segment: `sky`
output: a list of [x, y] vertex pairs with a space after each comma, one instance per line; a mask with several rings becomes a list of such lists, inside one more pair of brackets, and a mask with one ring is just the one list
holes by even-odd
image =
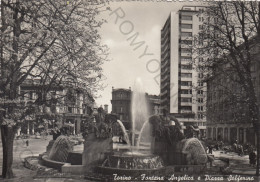
[[[112, 88], [133, 88], [135, 81], [138, 77], [142, 80], [144, 91], [150, 94], [159, 95], [160, 91], [160, 36], [160, 32], [171, 11], [177, 12], [183, 5], [201, 5], [201, 3], [195, 2], [155, 2], [146, 2], [146, 0], [141, 0], [144, 2], [125, 1], [127, 2], [110, 2], [109, 6], [112, 11], [107, 11], [100, 14], [100, 18], [106, 19], [107, 23], [104, 24], [100, 30], [101, 39], [102, 43], [107, 45], [109, 49], [109, 61], [105, 62], [102, 67], [104, 71], [103, 73], [107, 79], [103, 83], [107, 87], [97, 94], [102, 96], [96, 99], [97, 106], [108, 104], [110, 113], [111, 109]], [[143, 44], [133, 44], [138, 42], [143, 42]], [[134, 39], [136, 35], [136, 40], [132, 42]]]

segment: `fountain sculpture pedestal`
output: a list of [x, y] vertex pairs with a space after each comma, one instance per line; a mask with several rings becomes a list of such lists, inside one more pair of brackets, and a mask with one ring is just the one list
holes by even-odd
[[84, 143], [84, 151], [82, 157], [82, 161], [83, 167], [84, 165], [86, 169], [90, 169], [95, 166], [96, 166], [101, 163], [105, 160], [105, 154], [107, 151], [111, 151], [113, 148], [113, 142], [111, 137], [102, 139], [100, 138], [96, 138], [95, 134], [93, 133], [91, 133], [86, 139]]

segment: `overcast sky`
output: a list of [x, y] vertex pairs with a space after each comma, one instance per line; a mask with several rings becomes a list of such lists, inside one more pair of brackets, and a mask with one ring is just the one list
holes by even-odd
[[[142, 2], [110, 2], [111, 11], [107, 12], [101, 14], [102, 18], [106, 19], [107, 23], [102, 26], [100, 33], [102, 38], [102, 42], [108, 46], [110, 50], [109, 59], [112, 60], [103, 64], [104, 74], [107, 78], [104, 82], [107, 86], [104, 90], [99, 93], [103, 97], [96, 99], [97, 106], [108, 104], [109, 106], [109, 111], [111, 111], [112, 86], [115, 88], [126, 88], [133, 87], [135, 81], [137, 77], [140, 77], [143, 83], [144, 89], [148, 94], [154, 94], [158, 95], [160, 92], [159, 78], [160, 71], [159, 67], [160, 55], [160, 31], [171, 11], [178, 11], [184, 5], [199, 5], [199, 3], [191, 2], [146, 2]], [[135, 50], [132, 50], [137, 46], [131, 46], [130, 44], [134, 37], [130, 37], [136, 34], [135, 33], [139, 34], [135, 42], [146, 42]], [[117, 23], [115, 23], [117, 17], [116, 13], [111, 13], [115, 11], [118, 13], [118, 16], [123, 16], [123, 12], [125, 14], [123, 18], [118, 18]]]

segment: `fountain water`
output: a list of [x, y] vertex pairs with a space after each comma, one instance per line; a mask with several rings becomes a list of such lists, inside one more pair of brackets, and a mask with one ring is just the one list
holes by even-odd
[[65, 136], [59, 136], [55, 141], [51, 149], [48, 157], [52, 160], [62, 162], [66, 162], [69, 152], [73, 151], [73, 146], [69, 140], [69, 138]]
[[143, 89], [143, 85], [141, 79], [139, 78], [137, 78], [134, 85], [133, 89], [132, 98], [131, 112], [132, 116], [132, 144], [134, 147], [135, 143], [135, 135], [137, 132], [137, 131], [139, 132], [139, 136], [141, 135], [141, 131], [143, 131], [144, 126], [144, 122], [147, 121], [149, 116], [148, 111], [148, 104], [147, 102], [145, 93]]
[[129, 138], [124, 125], [123, 124], [120, 120], [117, 120], [117, 121], [119, 124], [123, 132], [124, 138], [127, 144], [127, 145], [131, 145], [130, 144]]
[[139, 147], [140, 146], [140, 142], [143, 134], [144, 133], [144, 129], [147, 128], [148, 123], [149, 125], [149, 120], [146, 120], [146, 121], [143, 125], [141, 129], [138, 137], [136, 146]]

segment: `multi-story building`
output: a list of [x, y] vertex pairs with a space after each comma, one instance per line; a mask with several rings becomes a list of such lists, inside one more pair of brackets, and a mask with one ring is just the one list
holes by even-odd
[[[128, 88], [130, 89], [117, 88], [119, 89], [114, 89], [114, 87], [112, 87], [112, 98], [111, 102], [112, 106], [112, 110], [111, 113], [113, 113], [117, 114], [119, 118], [124, 124], [127, 129], [130, 129], [131, 117], [131, 104], [132, 94], [131, 87]], [[160, 110], [160, 100], [159, 96], [154, 95], [150, 95], [146, 93], [146, 97], [148, 108], [149, 115], [159, 114]]]
[[152, 95], [146, 94], [146, 95], [148, 102], [148, 111], [150, 115], [156, 115], [160, 114], [160, 96], [156, 95]]
[[112, 98], [111, 102], [112, 106], [112, 113], [116, 113], [121, 121], [126, 122], [132, 121], [131, 120], [131, 94], [131, 88], [127, 89], [120, 88], [116, 89], [115, 90], [113, 86], [112, 89]]
[[203, 18], [200, 12], [203, 11], [205, 7], [201, 6], [183, 6], [182, 9], [177, 12], [171, 12], [161, 31], [161, 82], [160, 86], [161, 96], [161, 109], [165, 109], [169, 113], [178, 118], [183, 125], [184, 133], [187, 125], [196, 125], [200, 128], [202, 136], [204, 136], [206, 127], [205, 108], [206, 85], [204, 85], [201, 79], [203, 75], [193, 68], [193, 63], [199, 60], [192, 52], [193, 39], [192, 36], [197, 35], [202, 27]]
[[[256, 144], [256, 139], [254, 127], [252, 122], [250, 122], [249, 108], [246, 101], [248, 100], [245, 94], [245, 91], [242, 86], [238, 81], [238, 76], [236, 71], [232, 72], [232, 66], [228, 63], [226, 64], [221, 64], [215, 65], [215, 67], [210, 78], [207, 81], [207, 138], [215, 140], [220, 140], [233, 143], [237, 140], [240, 143], [247, 143]], [[260, 103], [260, 61], [259, 63], [260, 55], [260, 45], [256, 46], [254, 45], [251, 51], [251, 54], [254, 54], [254, 59], [255, 61], [251, 63], [251, 75], [254, 86], [258, 104], [259, 107]], [[228, 72], [222, 70], [230, 70]]]
[[[33, 126], [41, 123], [36, 121], [38, 117], [38, 119], [44, 117], [49, 124], [47, 125], [54, 125], [54, 119], [59, 115], [62, 120], [62, 125], [64, 126], [66, 125], [71, 127], [72, 133], [79, 134], [80, 130], [80, 125], [81, 121], [86, 119], [90, 115], [92, 114], [94, 105], [94, 100], [90, 93], [85, 90], [80, 89], [74, 85], [68, 85], [65, 83], [58, 86], [52, 86], [47, 93], [47, 99], [46, 103], [39, 106], [38, 110], [34, 114], [34, 118], [30, 119], [31, 121], [28, 122], [28, 125], [21, 129], [23, 133], [28, 133], [34, 134], [34, 128], [37, 128], [37, 126]], [[33, 103], [40, 97], [43, 97], [42, 87], [43, 86], [39, 84], [39, 80], [28, 80], [30, 79], [24, 81], [21, 85], [19, 90], [20, 94], [20, 100], [23, 100], [25, 104], [30, 102]], [[23, 130], [28, 130], [24, 132]]]

